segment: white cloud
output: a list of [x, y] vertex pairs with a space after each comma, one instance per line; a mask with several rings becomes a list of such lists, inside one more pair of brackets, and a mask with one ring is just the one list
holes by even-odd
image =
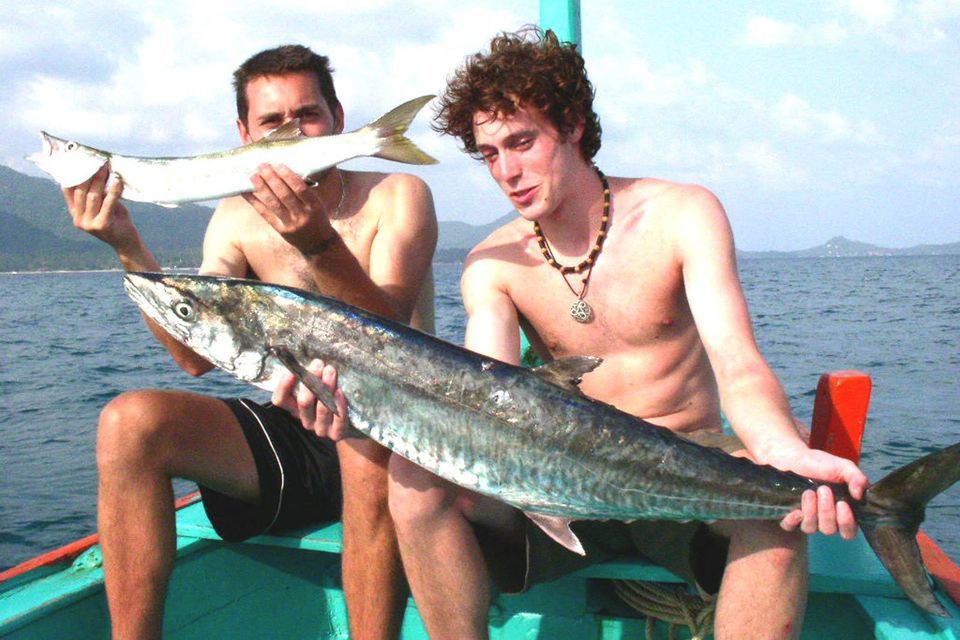
[[832, 19], [812, 27], [812, 42], [827, 45], [839, 45], [849, 38], [850, 34], [849, 29], [836, 19]]
[[863, 22], [869, 29], [880, 29], [889, 25], [893, 22], [899, 11], [897, 0], [844, 0], [840, 5], [845, 5], [845, 9], [856, 18]]
[[873, 144], [880, 141], [880, 137], [875, 126], [868, 122], [855, 123], [835, 112], [815, 110], [807, 100], [792, 94], [788, 94], [770, 108], [770, 114], [780, 130], [791, 135], [816, 138], [828, 143], [846, 141], [864, 144]]
[[826, 15], [818, 15], [814, 10], [808, 13], [808, 23], [790, 23], [766, 16], [755, 16], [747, 19], [742, 43], [756, 47], [795, 46], [837, 46], [853, 38], [867, 40], [876, 39], [898, 49], [910, 52], [929, 50], [949, 42], [957, 43], [957, 28], [960, 23], [960, 0], [837, 0], [826, 6]]
[[739, 164], [759, 180], [761, 184], [772, 181], [781, 189], [795, 188], [803, 184], [807, 179], [806, 172], [801, 168], [787, 161], [783, 153], [776, 149], [770, 140], [748, 140], [739, 144], [734, 151], [734, 156]]
[[107, 116], [102, 109], [95, 106], [108, 92], [99, 87], [71, 82], [61, 78], [38, 76], [24, 85], [22, 103], [32, 107], [19, 112], [24, 124], [34, 129], [48, 129], [51, 133], [72, 137], [82, 142], [87, 136], [100, 137], [128, 133], [132, 125], [131, 115], [114, 113]]
[[771, 18], [762, 16], [750, 18], [747, 23], [745, 39], [745, 43], [751, 46], [766, 47], [784, 45], [792, 43], [796, 36], [797, 26]]
[[918, 0], [898, 2], [894, 0], [844, 0], [841, 4], [852, 23], [852, 29], [865, 36], [874, 35], [889, 44], [907, 52], [930, 50], [951, 40], [956, 40], [955, 30], [960, 20], [960, 0]]

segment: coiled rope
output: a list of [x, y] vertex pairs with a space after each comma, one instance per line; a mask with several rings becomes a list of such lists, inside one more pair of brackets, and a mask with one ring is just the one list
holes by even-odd
[[698, 587], [696, 594], [690, 593], [682, 587], [674, 586], [667, 586], [651, 582], [632, 580], [614, 580], [615, 591], [620, 598], [631, 607], [644, 614], [646, 618], [646, 640], [653, 640], [654, 623], [659, 620], [669, 624], [669, 640], [676, 640], [678, 627], [682, 625], [688, 627], [692, 636], [691, 640], [703, 640], [712, 631], [716, 604], [716, 596], [708, 594]]

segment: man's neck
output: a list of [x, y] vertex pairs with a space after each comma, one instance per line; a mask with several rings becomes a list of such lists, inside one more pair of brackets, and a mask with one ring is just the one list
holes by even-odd
[[333, 219], [341, 216], [345, 209], [344, 204], [346, 200], [346, 180], [340, 169], [333, 166], [309, 177], [318, 184], [314, 188], [318, 189], [324, 204], [327, 209], [329, 218]]
[[538, 220], [541, 230], [554, 250], [563, 255], [574, 256], [588, 252], [595, 242], [603, 211], [603, 189], [596, 169], [591, 165], [584, 162], [564, 183], [564, 198], [551, 214]]

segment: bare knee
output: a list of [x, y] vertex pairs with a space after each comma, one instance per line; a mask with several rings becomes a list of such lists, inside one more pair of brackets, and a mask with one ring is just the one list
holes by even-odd
[[806, 561], [807, 536], [797, 531], [788, 532], [781, 528], [776, 521], [746, 521], [718, 523], [720, 532], [728, 536], [730, 541], [730, 560], [756, 553], [763, 553], [768, 562], [785, 568]]
[[160, 392], [150, 391], [135, 391], [121, 394], [106, 405], [102, 410], [99, 419], [97, 441], [97, 466], [103, 471], [120, 466], [132, 464], [142, 466], [162, 461], [163, 457], [166, 424]]
[[395, 455], [390, 461], [389, 470], [389, 509], [398, 531], [414, 530], [432, 521], [441, 513], [454, 506], [456, 497], [449, 485], [436, 476], [411, 462]]
[[390, 455], [390, 451], [371, 440], [347, 439], [338, 443], [337, 448], [340, 461], [345, 518], [376, 521], [388, 517], [387, 499], [388, 495], [387, 466]]

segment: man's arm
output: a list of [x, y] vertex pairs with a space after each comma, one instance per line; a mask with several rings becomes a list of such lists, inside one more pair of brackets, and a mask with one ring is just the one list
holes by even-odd
[[[715, 197], [702, 188], [683, 186], [675, 193], [677, 216], [675, 237], [688, 301], [717, 380], [722, 405], [737, 434], [756, 461], [825, 481], [847, 484], [853, 497], [861, 497], [868, 483], [865, 476], [853, 462], [808, 447], [797, 431], [786, 393], [757, 348], [747, 306], [737, 273], [733, 238], [725, 212]], [[802, 511], [795, 512], [782, 522], [787, 529], [800, 526], [807, 534], [819, 530], [830, 535], [839, 529], [844, 538], [855, 536], [856, 526], [848, 504], [836, 505], [831, 490], [823, 487], [804, 496]]]
[[[389, 318], [409, 323], [423, 286], [427, 281], [437, 237], [437, 226], [432, 197], [427, 186], [418, 178], [402, 174], [389, 175], [377, 188], [384, 188], [377, 206], [382, 207], [380, 223], [371, 246], [368, 274], [332, 228], [319, 234], [333, 233], [333, 241], [315, 256], [309, 248], [314, 240], [305, 228], [310, 226], [302, 220], [312, 217], [314, 227], [321, 226], [326, 217], [318, 203], [311, 203], [309, 194], [299, 191], [298, 176], [292, 174], [283, 178], [288, 187], [273, 185], [268, 190], [275, 194], [290, 189], [280, 213], [261, 213], [274, 227], [290, 242], [304, 253], [312, 267], [315, 281], [323, 293]], [[321, 436], [340, 439], [346, 424], [344, 410], [338, 418], [318, 404], [314, 395], [301, 385], [295, 396], [296, 379], [287, 375], [273, 393], [273, 402], [299, 416], [303, 425]], [[318, 362], [307, 368], [322, 378], [332, 390], [337, 386], [333, 369]], [[261, 184], [257, 189], [254, 206], [260, 211], [270, 199]], [[268, 182], [288, 172], [282, 166], [275, 171], [261, 170]], [[339, 403], [342, 399], [338, 391], [334, 393]]]
[[[75, 227], [93, 235], [113, 248], [125, 271], [161, 271], [162, 267], [147, 247], [132, 221], [126, 208], [119, 200], [123, 189], [122, 180], [118, 179], [107, 187], [110, 169], [107, 163], [89, 180], [77, 186], [63, 189], [64, 198]], [[149, 317], [143, 315], [145, 322], [158, 341], [165, 347], [180, 367], [192, 375], [199, 375], [211, 369], [212, 365], [167, 333]]]
[[321, 199], [318, 191], [309, 187], [299, 176], [284, 166], [263, 165], [252, 179], [256, 190], [243, 196], [285, 240], [304, 255], [311, 267], [317, 287], [323, 293], [392, 319], [408, 322], [432, 259], [437, 237], [436, 219], [430, 191], [422, 181], [410, 175], [393, 174], [376, 188], [390, 189], [389, 205], [383, 207], [380, 223], [371, 251], [369, 275], [339, 236], [329, 220], [327, 206]]
[[513, 364], [520, 364], [519, 318], [515, 306], [506, 291], [500, 286], [497, 269], [497, 261], [487, 258], [475, 258], [474, 256], [483, 253], [478, 246], [467, 259], [461, 281], [461, 292], [467, 317], [465, 347], [478, 353]]

